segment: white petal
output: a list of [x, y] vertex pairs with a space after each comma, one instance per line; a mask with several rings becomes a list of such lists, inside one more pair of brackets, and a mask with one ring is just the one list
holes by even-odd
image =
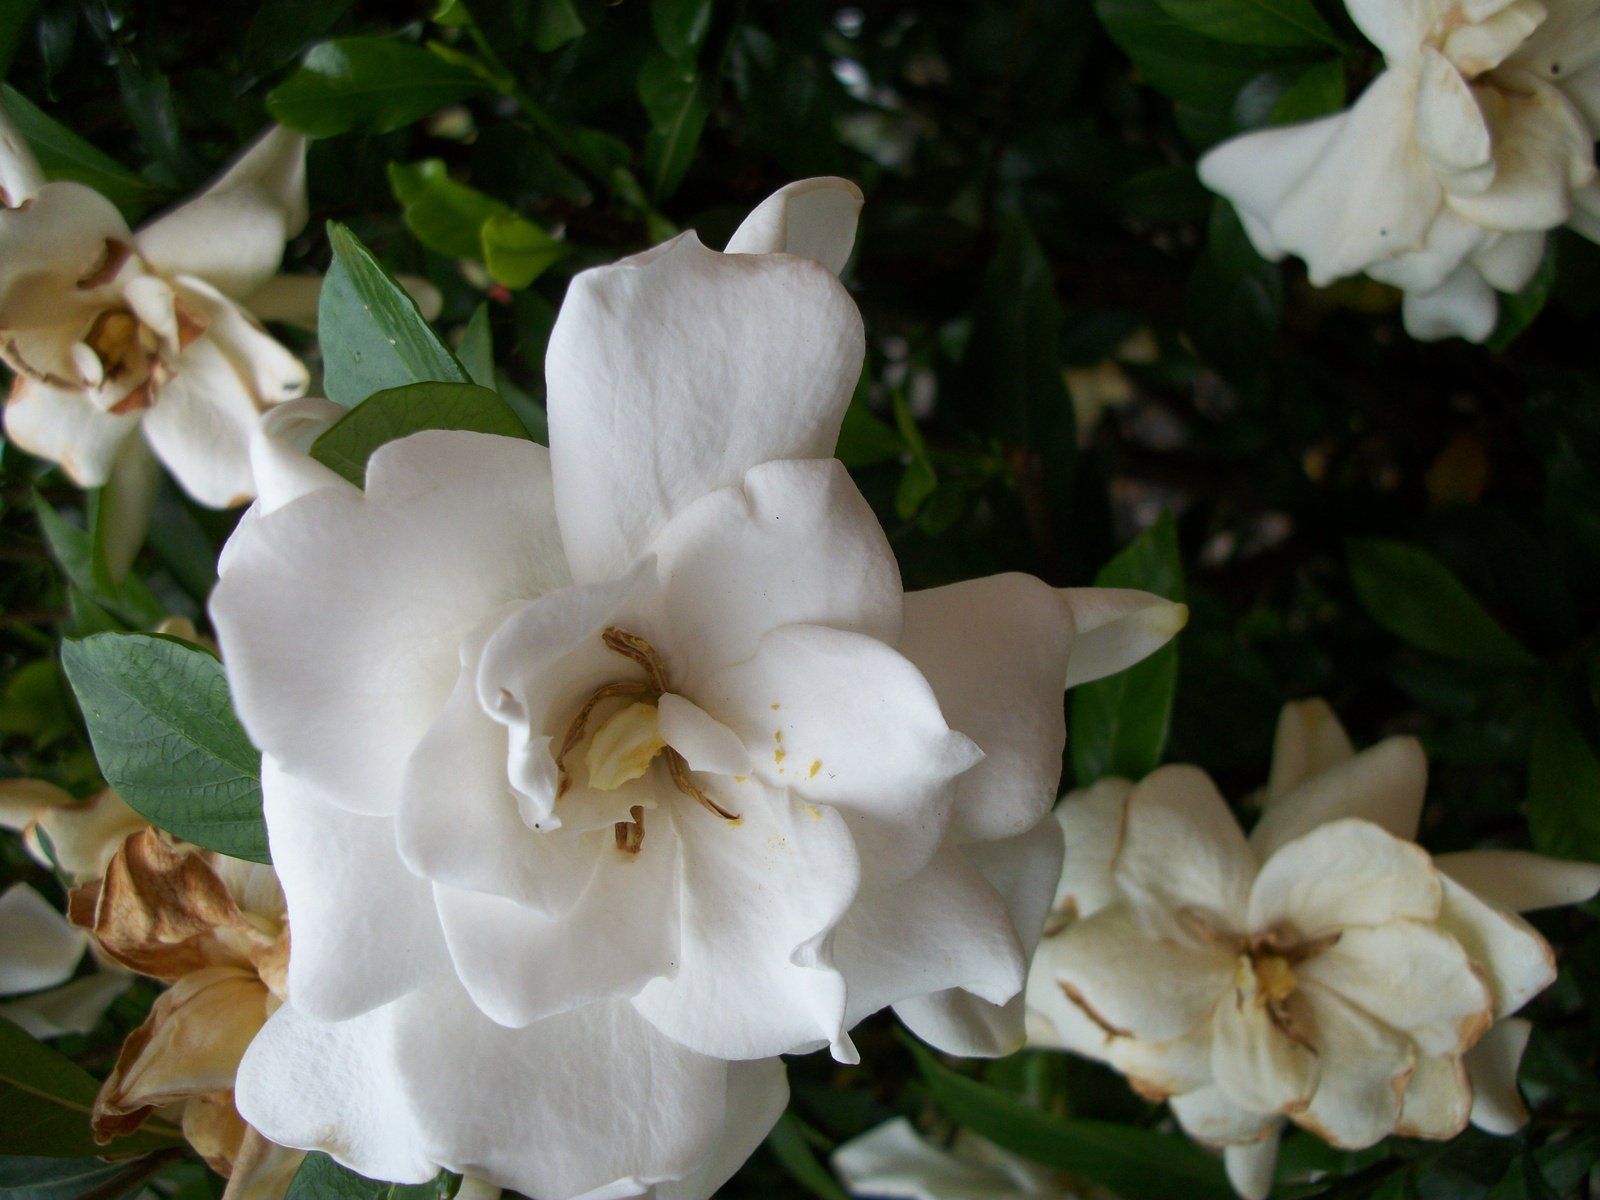
[[1427, 783], [1427, 760], [1420, 744], [1412, 737], [1393, 737], [1352, 757], [1347, 757], [1310, 776], [1286, 794], [1281, 794], [1266, 810], [1250, 836], [1251, 845], [1264, 860], [1291, 841], [1331, 821], [1354, 817], [1373, 824], [1401, 839], [1411, 839], [1416, 833]]
[[104, 485], [123, 442], [139, 425], [139, 415], [103, 412], [82, 389], [61, 389], [17, 375], [13, 380], [10, 395], [3, 412], [6, 435], [20, 448], [60, 465], [77, 486], [88, 488]]
[[861, 190], [849, 180], [833, 177], [817, 177], [786, 185], [755, 208], [729, 239], [725, 252], [731, 254], [759, 254], [784, 253], [817, 260], [836, 275], [842, 271], [849, 258], [855, 239], [857, 220], [864, 200]]
[[1055, 590], [1026, 575], [1006, 574], [908, 594], [905, 598], [905, 625], [898, 649], [928, 679], [948, 723], [982, 747], [985, 758], [957, 779], [950, 835], [959, 841], [1006, 838], [1036, 826], [1057, 795], [1065, 728], [1060, 697], [1072, 643], [1069, 617]]
[[1279, 1135], [1275, 1132], [1257, 1142], [1225, 1146], [1223, 1150], [1225, 1170], [1231, 1185], [1242, 1200], [1266, 1200], [1273, 1184], [1279, 1147]]
[[308, 455], [312, 443], [348, 411], [326, 399], [307, 397], [274, 406], [261, 416], [250, 444], [250, 461], [258, 495], [259, 513], [268, 514], [303, 495], [325, 488], [351, 489], [354, 485]]
[[34, 1038], [42, 1040], [70, 1034], [87, 1034], [99, 1023], [110, 1006], [135, 980], [133, 975], [119, 971], [101, 970], [48, 991], [0, 1005], [0, 1017], [13, 1022]]
[[1481, 194], [1494, 182], [1495, 170], [1490, 129], [1473, 90], [1450, 60], [1430, 46], [1423, 50], [1415, 105], [1415, 134], [1417, 143], [1433, 167], [1446, 190], [1457, 195]]
[[767, 634], [755, 656], [706, 680], [691, 698], [710, 715], [739, 735], [752, 755], [756, 779], [841, 813], [854, 839], [868, 886], [880, 887], [911, 877], [929, 861], [943, 836], [949, 818], [953, 779], [980, 760], [982, 752], [966, 737], [947, 726], [930, 685], [909, 661], [873, 638], [816, 626], [788, 626]]
[[285, 242], [305, 225], [308, 213], [305, 191], [305, 138], [282, 127], [275, 127], [258, 139], [227, 171], [198, 196], [143, 227], [136, 236], [141, 255], [162, 274], [198, 276], [234, 298], [243, 298], [273, 277], [282, 258]]
[[1372, 264], [1366, 270], [1371, 278], [1408, 292], [1425, 293], [1438, 288], [1465, 263], [1475, 260], [1483, 249], [1500, 236], [1462, 217], [1446, 206], [1439, 210], [1420, 247]]
[[[346, 1166], [370, 1178], [415, 1184], [432, 1179], [443, 1163], [429, 1155], [430, 1131], [405, 1093], [398, 1061], [402, 1054], [421, 1051], [396, 1030], [398, 1016], [406, 1007], [429, 1009], [428, 993], [410, 1000], [401, 1000], [343, 1022], [325, 1023], [310, 1018], [291, 1001], [278, 1008], [247, 1049], [239, 1067], [234, 1099], [241, 1116], [268, 1139], [286, 1147], [324, 1151]], [[441, 1073], [439, 1085], [461, 1077], [452, 1071]]]
[[729, 777], [750, 774], [752, 767], [751, 753], [736, 734], [683, 697], [667, 692], [660, 699], [658, 706], [658, 725], [662, 740], [682, 755], [691, 770]]
[[1127, 1077], [1131, 1086], [1146, 1099], [1159, 1100], [1207, 1086], [1213, 1082], [1211, 1061], [1212, 1043], [1211, 1022], [1203, 1021], [1183, 1037], [1161, 1041], [1144, 1040], [1126, 1037], [1112, 1037], [1105, 1056], [1110, 1065]]
[[[999, 1007], [1022, 989], [1028, 960], [1000, 895], [974, 867], [960, 849], [947, 845], [922, 872], [905, 882], [858, 899], [839, 926], [833, 945], [834, 963], [845, 978], [848, 990], [847, 1027], [891, 1003], [960, 988]], [[995, 1052], [1004, 1053], [1021, 1047], [1020, 1010], [1013, 1044]]]
[[829, 458], [864, 356], [862, 325], [852, 300], [831, 273], [812, 260], [782, 255], [722, 255], [706, 249], [688, 233], [643, 258], [584, 272], [571, 282], [545, 356], [560, 526], [578, 580], [612, 577], [624, 571], [679, 509], [709, 491], [736, 483], [753, 466], [779, 458]]
[[[76, 883], [103, 877], [111, 859], [129, 834], [146, 827], [148, 823], [113, 792], [106, 788], [83, 802], [52, 806], [39, 812], [25, 836], [29, 851], [43, 866], [59, 865], [60, 870]], [[46, 854], [41, 842], [48, 838], [51, 853]]]
[[[831, 964], [829, 937], [855, 898], [860, 873], [848, 831], [836, 813], [768, 792], [752, 781], [727, 798], [740, 812], [739, 822], [726, 821], [679, 795], [671, 814], [683, 840], [682, 943], [676, 978], [654, 980], [632, 1000], [639, 1012], [666, 1035], [691, 1048], [723, 1058], [756, 1058], [832, 1043], [838, 1050], [843, 1033], [844, 981]], [[646, 853], [658, 814], [649, 814], [645, 835]]]
[[394, 848], [392, 821], [354, 814], [330, 802], [318, 789], [286, 773], [271, 755], [263, 756], [263, 796], [274, 866], [283, 886], [294, 941], [287, 974], [290, 994], [305, 1019], [336, 1020], [364, 1013], [405, 994], [438, 975], [451, 971], [428, 882], [409, 873]]
[[1456, 1136], [1466, 1127], [1473, 1104], [1472, 1087], [1462, 1060], [1457, 1056], [1419, 1057], [1414, 1072], [1407, 1084], [1395, 1132], [1404, 1136], [1445, 1140]]
[[1275, 852], [1263, 865], [1250, 895], [1249, 928], [1256, 933], [1285, 927], [1310, 940], [1350, 927], [1379, 925], [1398, 918], [1432, 921], [1439, 915], [1442, 902], [1441, 881], [1428, 855], [1413, 843], [1402, 840], [1363, 819], [1343, 818], [1318, 827]]
[[1295, 972], [1303, 981], [1330, 989], [1390, 1027], [1410, 1034], [1424, 1056], [1459, 1053], [1482, 1035], [1492, 1021], [1493, 1000], [1489, 989], [1456, 941], [1433, 925], [1398, 920], [1376, 928], [1350, 928], [1343, 931], [1337, 944], [1296, 965]]
[[1246, 134], [1226, 141], [1206, 153], [1198, 162], [1199, 177], [1206, 187], [1228, 199], [1235, 206], [1251, 242], [1262, 256], [1277, 261], [1293, 248], [1280, 245], [1271, 231], [1271, 220], [1325, 152], [1348, 119], [1348, 113], [1339, 113], [1319, 120]]
[[306, 366], [265, 331], [256, 319], [221, 292], [195, 277], [181, 276], [176, 281], [179, 296], [191, 309], [203, 314], [208, 323], [204, 338], [215, 344], [249, 383], [258, 405], [262, 407], [303, 396], [310, 380]]
[[1316, 1089], [1305, 1109], [1293, 1115], [1296, 1121], [1333, 1145], [1345, 1149], [1364, 1149], [1392, 1133], [1401, 1113], [1401, 1095], [1416, 1065], [1416, 1050], [1410, 1039], [1367, 1015], [1336, 994], [1322, 988], [1306, 987], [1297, 992], [1296, 1014], [1306, 1023], [1305, 1034], [1317, 1048], [1319, 1071]]
[[1151, 940], [1126, 906], [1110, 907], [1073, 924], [1048, 942], [1050, 973], [1103, 1027], [1117, 1034], [1158, 1041], [1178, 1038], [1211, 1019], [1213, 1010], [1231, 994], [1235, 952], [1222, 945], [1194, 948], [1178, 942]]
[[1384, 55], [1391, 63], [1406, 63], [1415, 60], [1424, 41], [1432, 33], [1444, 6], [1437, 0], [1346, 0], [1346, 8], [1361, 31]]
[[1271, 805], [1309, 779], [1354, 757], [1354, 750], [1348, 735], [1331, 707], [1319, 697], [1290, 703], [1281, 710], [1277, 724], [1269, 778], [1266, 789], [1267, 804]]
[[[971, 843], [964, 847], [965, 855], [1003, 899], [1011, 926], [1016, 930], [1024, 960], [1031, 958], [1040, 940], [1054, 879], [1059, 875], [1062, 849], [1059, 825], [1047, 819], [1029, 832], [995, 842]], [[999, 1004], [982, 998], [983, 989], [961, 987], [903, 1001], [894, 1006], [903, 1023], [922, 1040], [946, 1052], [968, 1056], [995, 1057], [1010, 1053], [1022, 1046], [1025, 1035], [1025, 996], [1020, 992]], [[987, 936], [1003, 941], [992, 929]]]
[[744, 1164], [765, 1138], [787, 1107], [789, 1093], [785, 1068], [780, 1058], [728, 1063], [726, 1111], [716, 1144], [693, 1171], [677, 1180], [664, 1181], [655, 1186], [655, 1200], [707, 1200]]
[[255, 498], [255, 489], [248, 448], [261, 411], [251, 382], [211, 339], [202, 337], [182, 353], [174, 378], [160, 387], [154, 405], [144, 413], [143, 432], [152, 449], [184, 490], [200, 504], [215, 508], [234, 507]]
[[1581, 903], [1590, 899], [1600, 891], [1600, 864], [1562, 860], [1526, 852], [1485, 850], [1439, 855], [1434, 862], [1438, 869], [1488, 903], [1508, 911], [1522, 912]]
[[586, 890], [570, 909], [554, 918], [501, 896], [438, 887], [434, 890], [445, 935], [458, 976], [480, 1010], [501, 1025], [517, 1027], [597, 1001], [633, 995], [653, 978], [670, 974], [676, 965], [680, 941], [679, 921], [680, 849], [674, 823], [653, 812], [648, 816], [645, 841], [636, 855], [617, 849], [609, 831], [583, 835], [595, 866]]
[[1122, 834], [1122, 823], [1126, 801], [1135, 786], [1127, 780], [1106, 777], [1087, 789], [1069, 794], [1052, 813], [1064, 832], [1065, 852], [1062, 870], [1051, 909], [1062, 920], [1091, 915], [1115, 901], [1118, 896], [1111, 870]]
[[1216, 1084], [1171, 1097], [1169, 1103], [1175, 1117], [1189, 1136], [1214, 1145], [1244, 1145], [1257, 1143], [1268, 1137], [1276, 1137], [1284, 1121], [1279, 1115], [1248, 1110], [1238, 1105]]
[[1479, 194], [1452, 194], [1447, 202], [1460, 215], [1487, 228], [1506, 231], [1547, 230], [1563, 224], [1572, 213], [1571, 191], [1594, 179], [1594, 133], [1561, 91], [1528, 72], [1517, 72], [1506, 82], [1515, 86], [1515, 92], [1499, 88], [1492, 93], [1498, 102], [1489, 108], [1495, 151], [1495, 173], [1492, 185]]
[[1444, 41], [1444, 53], [1469, 78], [1473, 78], [1499, 65], [1521, 49], [1527, 39], [1547, 18], [1547, 8], [1538, 0], [1509, 0], [1508, 4], [1497, 0], [1478, 0], [1485, 12], [1481, 19], [1471, 19], [1450, 31]]
[[1265, 1005], [1232, 990], [1216, 1007], [1212, 1027], [1212, 1071], [1218, 1087], [1245, 1111], [1265, 1113], [1299, 1112], [1309, 1102], [1317, 1085], [1320, 1064], [1317, 1054], [1280, 1028]]
[[1256, 859], [1230, 810], [1210, 779], [1196, 767], [1170, 766], [1158, 769], [1136, 787], [1126, 801], [1122, 838], [1113, 867], [1113, 880], [1142, 923], [1154, 935], [1193, 943], [1193, 919], [1197, 918], [1219, 933], [1244, 934], [1250, 890], [1256, 867]]
[[551, 514], [546, 451], [530, 442], [457, 432], [426, 432], [381, 447], [371, 458], [364, 496], [331, 488], [313, 493], [238, 531], [229, 546], [227, 568], [210, 602], [238, 709], [255, 742], [292, 772], [324, 787], [330, 800], [354, 811], [390, 814], [399, 803], [404, 764], [449, 696], [460, 668], [458, 646], [480, 621], [510, 601], [532, 597], [566, 582]]
[[652, 547], [658, 559], [673, 665], [683, 664], [673, 683], [687, 692], [708, 672], [749, 659], [766, 633], [782, 625], [804, 623], [854, 631], [894, 645], [901, 629], [901, 587], [897, 564], [877, 519], [839, 461], [830, 460], [775, 461], [752, 468], [737, 486], [721, 488], [690, 503], [670, 521]]
[[1530, 924], [1515, 914], [1495, 909], [1461, 885], [1443, 875], [1445, 901], [1439, 924], [1459, 942], [1469, 957], [1484, 974], [1495, 997], [1495, 1017], [1502, 1018], [1517, 1010], [1556, 980], [1555, 955], [1547, 942]]
[[0, 995], [13, 995], [55, 987], [71, 977], [87, 944], [87, 936], [76, 928], [37, 891], [24, 883], [15, 883], [0, 895]]
[[1467, 1053], [1465, 1061], [1472, 1088], [1471, 1122], [1483, 1130], [1502, 1136], [1509, 1135], [1526, 1124], [1529, 1114], [1517, 1087], [1517, 1074], [1532, 1028], [1531, 1022], [1514, 1018], [1499, 1022]]
[[[421, 1140], [445, 1166], [533, 1196], [636, 1195], [654, 1182], [691, 1176], [716, 1149], [728, 1105], [728, 1064], [693, 1053], [660, 1034], [621, 1001], [592, 1005], [515, 1030], [492, 1024], [460, 993], [443, 993], [404, 1003], [397, 1012], [398, 1064], [404, 1097], [414, 1106], [424, 1131]], [[771, 1096], [770, 1069], [764, 1098]]]
[[46, 181], [26, 141], [12, 123], [2, 107], [0, 107], [0, 207], [16, 207], [32, 197], [44, 186]]
[[1498, 315], [1498, 302], [1494, 292], [1473, 265], [1463, 264], [1436, 289], [1423, 293], [1409, 291], [1405, 293], [1402, 310], [1405, 329], [1410, 336], [1420, 341], [1434, 341], [1457, 336], [1474, 343], [1484, 342], [1494, 330]]
[[1564, 95], [1584, 117], [1591, 129], [1600, 128], [1600, 63], [1593, 63], [1587, 67], [1564, 77], [1558, 83]]
[[887, 1197], [896, 1200], [1019, 1200], [1030, 1195], [999, 1169], [957, 1157], [938, 1149], [916, 1134], [910, 1121], [900, 1116], [841, 1145], [831, 1157], [831, 1166], [854, 1196]]
[[0, 330], [36, 328], [76, 320], [81, 328], [106, 299], [103, 287], [79, 287], [80, 282], [91, 279], [107, 265], [117, 246], [127, 246], [132, 236], [116, 208], [96, 191], [75, 182], [57, 182], [43, 185], [26, 208], [0, 209]]
[[1119, 672], [1139, 662], [1169, 641], [1187, 624], [1188, 607], [1143, 591], [1113, 588], [1078, 588], [1060, 590], [1071, 613], [1075, 632], [1065, 684], [1069, 688]]

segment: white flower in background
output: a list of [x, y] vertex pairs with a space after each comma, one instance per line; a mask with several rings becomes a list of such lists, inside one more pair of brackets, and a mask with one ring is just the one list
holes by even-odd
[[262, 495], [226, 548], [212, 609], [241, 717], [262, 751], [267, 822], [295, 933], [288, 1002], [268, 1022], [240, 1069], [240, 1111], [277, 1142], [323, 1149], [367, 1176], [418, 1182], [443, 1166], [550, 1200], [579, 1196], [705, 1197], [749, 1155], [786, 1103], [781, 1053], [826, 1047], [851, 1060], [850, 1026], [889, 1003], [923, 1036], [948, 1049], [997, 1054], [1021, 1044], [1023, 970], [1059, 871], [1060, 831], [1046, 819], [1060, 768], [1063, 685], [1122, 668], [1171, 637], [1183, 610], [1141, 592], [1060, 591], [1015, 574], [905, 596], [883, 530], [831, 451], [864, 353], [860, 316], [834, 274], [850, 252], [861, 194], [844, 180], [790, 186], [758, 208], [721, 255], [689, 235], [572, 281], [546, 357], [552, 447], [467, 433], [427, 432], [386, 445], [370, 459], [364, 493], [293, 450], [338, 410], [305, 400], [268, 414], [255, 453]]
[[1282, 717], [1262, 816], [1248, 841], [1207, 776], [1192, 767], [1164, 767], [1138, 784], [1109, 779], [1065, 802], [1059, 812], [1069, 846], [1051, 930], [1036, 955], [1028, 992], [1031, 1043], [1066, 1048], [1106, 1061], [1150, 1099], [1166, 1099], [1190, 1136], [1224, 1147], [1235, 1188], [1255, 1200], [1270, 1188], [1279, 1132], [1286, 1118], [1342, 1148], [1364, 1148], [1390, 1134], [1451, 1138], [1470, 1121], [1506, 1133], [1527, 1119], [1514, 1082], [1529, 1027], [1508, 1017], [1556, 978], [1549, 944], [1516, 912], [1583, 901], [1600, 889], [1600, 866], [1499, 850], [1430, 857], [1413, 843], [1426, 785], [1426, 761], [1415, 739], [1396, 736], [1358, 755], [1325, 703], [1289, 704]]
[[105, 484], [120, 457], [143, 454], [136, 430], [191, 497], [214, 508], [244, 503], [255, 495], [247, 458], [250, 434], [264, 407], [304, 394], [309, 378], [305, 367], [259, 325], [256, 315], [279, 315], [275, 279], [286, 241], [306, 223], [303, 138], [279, 127], [267, 132], [203, 193], [133, 233], [107, 198], [77, 182], [46, 182], [23, 139], [0, 111], [0, 357], [16, 373], [4, 415], [6, 434], [22, 448], [59, 464], [80, 487]]
[[1547, 232], [1564, 224], [1600, 242], [1600, 183], [1596, 182], [1594, 143], [1600, 132], [1600, 0], [1344, 0], [1353, 20], [1383, 53], [1387, 67], [1349, 110], [1320, 120], [1242, 135], [1210, 151], [1199, 164], [1202, 181], [1234, 203], [1255, 247], [1268, 258], [1302, 257], [1314, 286], [1362, 272], [1404, 291], [1403, 320], [1412, 336], [1427, 340], [1456, 336], [1481, 343], [1497, 324], [1497, 291], [1518, 292], [1528, 284], [1543, 258]]
[[[960, 1130], [950, 1151], [939, 1148], [917, 1134], [911, 1122], [902, 1117], [887, 1122], [839, 1146], [830, 1159], [834, 1170], [853, 1196], [889, 1200], [1080, 1200], [1080, 1194], [1057, 1173], [1009, 1153], [966, 1130]], [[1107, 1195], [1096, 1188], [1095, 1195]]]

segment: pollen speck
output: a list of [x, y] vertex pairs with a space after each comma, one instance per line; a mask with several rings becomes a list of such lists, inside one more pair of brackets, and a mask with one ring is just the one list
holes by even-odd
[[814, 778], [820, 770], [822, 765], [820, 760], [813, 760], [809, 768], [808, 774], [808, 778]]
[[738, 775], [733, 777], [734, 781], [737, 783], [742, 783], [747, 782], [747, 776]]
[[786, 752], [780, 748], [774, 751], [774, 760], [775, 764], [781, 764], [784, 760], [786, 756]]
[[820, 820], [822, 815], [819, 809], [813, 805], [807, 804], [804, 809], [812, 819]]
[[783, 739], [782, 731], [774, 731], [774, 737], [776, 742], [781, 743]]
[[769, 706], [771, 711], [778, 711], [781, 706], [777, 703], [773, 703]]

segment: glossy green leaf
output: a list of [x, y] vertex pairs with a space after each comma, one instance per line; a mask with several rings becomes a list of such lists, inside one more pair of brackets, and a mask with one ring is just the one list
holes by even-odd
[[1185, 325], [1201, 353], [1229, 375], [1244, 377], [1257, 367], [1273, 345], [1283, 315], [1284, 294], [1280, 267], [1262, 258], [1254, 248], [1230, 203], [1218, 197], [1213, 203], [1206, 248], [1192, 273], [1184, 296]]
[[698, 72], [692, 63], [682, 63], [664, 52], [652, 54], [641, 69], [637, 81], [638, 95], [650, 118], [651, 128], [644, 152], [645, 184], [652, 198], [659, 202], [674, 192], [691, 165], [713, 103], [713, 86], [709, 77]]
[[1324, 45], [1342, 49], [1343, 43], [1317, 12], [1311, 0], [1158, 0], [1162, 10], [1193, 32], [1221, 42], [1251, 45], [1280, 46]]
[[442, 254], [459, 259], [476, 259], [482, 256], [479, 232], [485, 221], [510, 212], [509, 206], [451, 178], [442, 159], [430, 159], [411, 164], [391, 163], [387, 169], [391, 190], [402, 207], [402, 215], [407, 227], [422, 244]]
[[1347, 546], [1349, 568], [1357, 596], [1375, 623], [1413, 647], [1450, 659], [1513, 670], [1537, 667], [1540, 662], [1502, 628], [1443, 563], [1424, 549], [1397, 541], [1373, 538], [1351, 540]]
[[37, 1042], [16, 1025], [0, 1017], [0, 1154], [72, 1159], [104, 1154], [138, 1154], [173, 1146], [182, 1138], [178, 1131], [160, 1122], [148, 1122], [141, 1131], [103, 1147], [95, 1142], [89, 1123], [99, 1082], [65, 1057]]
[[1348, 102], [1344, 66], [1341, 60], [1332, 59], [1317, 64], [1307, 69], [1283, 92], [1272, 109], [1269, 121], [1275, 125], [1289, 124], [1313, 119], [1341, 111]]
[[483, 260], [491, 276], [498, 282], [511, 289], [522, 289], [530, 284], [550, 266], [566, 255], [568, 247], [535, 223], [512, 213], [506, 213], [485, 219], [480, 229]]
[[2, 84], [0, 90], [6, 111], [15, 126], [27, 141], [46, 177], [53, 180], [71, 180], [91, 187], [113, 202], [129, 221], [135, 220], [150, 208], [162, 195], [156, 187], [45, 114], [10, 84]]
[[284, 1200], [447, 1200], [454, 1195], [459, 1182], [456, 1176], [443, 1172], [436, 1179], [423, 1184], [405, 1185], [367, 1179], [340, 1165], [322, 1152], [313, 1152], [306, 1157], [287, 1189]]
[[819, 1200], [849, 1200], [848, 1194], [841, 1188], [827, 1168], [820, 1163], [807, 1139], [805, 1126], [791, 1113], [785, 1113], [767, 1136], [766, 1146], [795, 1180]]
[[409, 295], [345, 227], [331, 222], [327, 230], [334, 257], [320, 294], [318, 325], [324, 357], [324, 390], [336, 402], [350, 408], [377, 391], [423, 381], [469, 383], [466, 372], [432, 330]]
[[1552, 689], [1543, 698], [1535, 726], [1528, 775], [1527, 815], [1534, 847], [1541, 852], [1564, 858], [1600, 861], [1600, 757], [1570, 717], [1558, 693]]
[[127, 803], [154, 824], [186, 840], [227, 855], [264, 863], [270, 861], [261, 807], [260, 754], [250, 742], [233, 709], [222, 663], [207, 651], [180, 640], [159, 635], [103, 633], [62, 644], [62, 662], [85, 719], [102, 775]]
[[535, 48], [542, 52], [550, 52], [582, 36], [586, 31], [586, 26], [571, 0], [538, 0], [532, 5], [531, 20], [531, 33]]
[[922, 1076], [941, 1109], [962, 1126], [1006, 1149], [1033, 1161], [1093, 1181], [1127, 1197], [1182, 1197], [1186, 1200], [1233, 1200], [1220, 1162], [1178, 1134], [1160, 1134], [1127, 1125], [1057, 1117], [942, 1066], [926, 1048], [912, 1044]]
[[326, 137], [353, 131], [380, 133], [401, 128], [437, 110], [488, 89], [488, 84], [474, 73], [423, 48], [397, 40], [369, 37], [332, 39], [312, 48], [295, 74], [267, 95], [268, 112], [282, 124], [313, 137]]
[[497, 390], [494, 359], [492, 329], [487, 301], [478, 304], [464, 329], [460, 342], [456, 348], [456, 356], [474, 383], [492, 390]]
[[75, 1200], [113, 1183], [128, 1170], [126, 1163], [108, 1163], [95, 1157], [58, 1159], [20, 1156], [0, 1158], [0, 1200]]
[[492, 390], [469, 383], [418, 383], [378, 392], [353, 409], [315, 440], [310, 455], [359, 487], [364, 483], [367, 459], [379, 446], [421, 430], [452, 429], [527, 438], [529, 433], [506, 402]]
[[[1167, 740], [1178, 679], [1178, 644], [1174, 640], [1129, 669], [1073, 689], [1069, 746], [1074, 776], [1080, 788], [1108, 775], [1139, 779], [1159, 766]], [[1097, 587], [1139, 588], [1178, 602], [1184, 600], [1184, 579], [1174, 522], [1170, 513], [1166, 513], [1102, 568], [1094, 580]]]
[[35, 495], [35, 509], [41, 529], [54, 556], [69, 580], [91, 600], [123, 624], [134, 628], [153, 626], [167, 615], [163, 605], [137, 576], [130, 574], [119, 581], [113, 581], [91, 533], [70, 524], [39, 496]]
[[713, 7], [712, 0], [650, 0], [651, 18], [658, 42], [669, 55], [678, 60], [692, 59], [697, 55], [709, 31]]
[[903, 436], [873, 414], [861, 399], [852, 399], [843, 419], [835, 454], [847, 468], [855, 470], [895, 461], [907, 452], [907, 444]]

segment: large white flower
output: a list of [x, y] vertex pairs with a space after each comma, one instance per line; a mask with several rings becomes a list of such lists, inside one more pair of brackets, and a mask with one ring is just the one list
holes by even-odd
[[1425, 790], [1426, 762], [1415, 740], [1397, 736], [1357, 755], [1327, 705], [1314, 700], [1284, 709], [1262, 817], [1247, 841], [1210, 779], [1192, 767], [1163, 767], [1138, 785], [1111, 779], [1067, 801], [1059, 812], [1069, 845], [1051, 933], [1040, 946], [1028, 990], [1031, 1041], [1107, 1060], [1148, 1097], [1167, 1100], [1191, 1136], [1226, 1147], [1230, 1174], [1241, 1193], [1258, 1200], [1270, 1187], [1278, 1135], [1286, 1118], [1340, 1147], [1362, 1149], [1391, 1134], [1451, 1138], [1471, 1121], [1504, 1133], [1526, 1120], [1514, 1081], [1529, 1026], [1505, 1019], [1555, 979], [1551, 947], [1516, 912], [1581, 901], [1600, 889], [1600, 867], [1514, 852], [1475, 852], [1431, 858], [1413, 843]]
[[842, 180], [794, 184], [759, 207], [721, 254], [688, 235], [572, 282], [547, 352], [551, 447], [466, 433], [421, 433], [377, 450], [361, 492], [294, 451], [322, 414], [304, 400], [267, 416], [256, 462], [264, 493], [226, 549], [212, 608], [241, 717], [262, 749], [267, 822], [295, 933], [288, 1002], [270, 1021], [240, 1070], [240, 1111], [277, 1142], [325, 1149], [367, 1175], [417, 1181], [444, 1165], [551, 1200], [578, 1195], [704, 1197], [748, 1155], [785, 1104], [781, 1053], [828, 1046], [850, 1059], [849, 1027], [887, 1003], [942, 1047], [997, 1054], [1020, 1044], [1023, 972], [1059, 870], [1059, 832], [1046, 816], [1058, 776], [1064, 684], [1126, 666], [1172, 635], [1182, 609], [1139, 592], [1062, 592], [1015, 574], [905, 596], [883, 531], [831, 451], [863, 358], [860, 316], [834, 274], [851, 251], [860, 192]]
[[286, 243], [307, 222], [303, 138], [280, 127], [266, 133], [202, 194], [132, 233], [114, 206], [98, 192], [75, 182], [46, 182], [25, 142], [0, 110], [0, 358], [16, 373], [3, 416], [7, 435], [21, 447], [59, 464], [80, 487], [104, 485], [121, 454], [142, 454], [136, 431], [196, 501], [216, 508], [245, 503], [255, 495], [248, 460], [249, 436], [264, 407], [305, 393], [307, 369], [261, 327], [252, 312], [278, 317], [280, 285], [273, 283]]
[[1268, 257], [1301, 256], [1316, 287], [1360, 272], [1404, 290], [1403, 314], [1407, 331], [1421, 340], [1458, 336], [1481, 343], [1494, 330], [1497, 314], [1496, 290], [1515, 293], [1527, 285], [1542, 260], [1547, 232], [1564, 224], [1600, 241], [1600, 183], [1596, 182], [1594, 143], [1600, 131], [1600, 0], [1344, 0], [1353, 19], [1384, 54], [1387, 68], [1346, 112], [1307, 123], [1246, 134], [1215, 148], [1200, 161], [1201, 180], [1234, 203], [1257, 250]]

